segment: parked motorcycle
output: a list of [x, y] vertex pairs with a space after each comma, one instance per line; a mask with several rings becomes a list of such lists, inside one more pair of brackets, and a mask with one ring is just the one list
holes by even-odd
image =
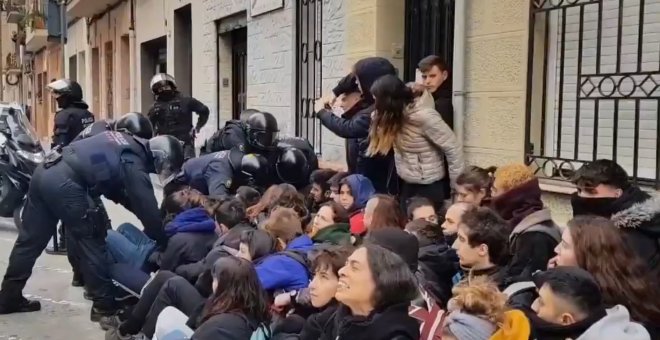
[[22, 222], [21, 215], [32, 174], [37, 167], [44, 159], [44, 151], [37, 136], [36, 132], [21, 108], [0, 104], [0, 217], [13, 217], [16, 227], [20, 229]]

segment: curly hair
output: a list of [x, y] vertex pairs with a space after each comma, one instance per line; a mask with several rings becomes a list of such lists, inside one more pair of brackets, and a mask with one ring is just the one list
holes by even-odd
[[507, 297], [504, 293], [500, 292], [497, 286], [490, 278], [483, 276], [478, 276], [461, 282], [452, 289], [453, 297], [449, 303], [449, 310], [458, 310], [464, 313], [476, 316], [489, 321], [497, 325], [503, 325], [505, 318], [505, 313], [508, 309], [507, 304]]
[[621, 303], [628, 308], [633, 320], [648, 324], [656, 324], [660, 318], [660, 306], [656, 303], [648, 303], [652, 301], [660, 301], [660, 291], [653, 286], [656, 279], [632, 250], [619, 229], [607, 218], [592, 216], [578, 216], [568, 222], [567, 226], [572, 238], [575, 255], [579, 267], [584, 269], [592, 274], [601, 288], [606, 306], [613, 306]]
[[522, 163], [513, 163], [498, 168], [495, 172], [493, 184], [501, 190], [508, 191], [530, 181], [535, 178], [534, 172], [529, 167]]

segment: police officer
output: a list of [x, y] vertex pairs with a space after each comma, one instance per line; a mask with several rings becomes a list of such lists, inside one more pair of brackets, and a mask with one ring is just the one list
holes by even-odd
[[279, 154], [275, 162], [270, 162], [274, 173], [276, 176], [277, 183], [286, 183], [294, 185], [299, 190], [303, 188], [309, 184], [309, 176], [311, 173], [310, 166], [304, 153], [299, 149], [292, 147], [287, 147], [286, 149], [278, 150]]
[[[194, 98], [183, 96], [178, 92], [175, 80], [172, 76], [164, 73], [155, 74], [150, 83], [150, 87], [155, 97], [155, 102], [149, 112], [148, 116], [155, 130], [156, 135], [171, 135], [184, 142], [184, 152], [187, 159], [195, 156], [194, 141], [196, 135], [207, 122], [209, 115], [209, 108]], [[194, 129], [192, 124], [193, 120], [192, 114], [194, 111], [198, 116], [198, 120]]]
[[124, 133], [108, 131], [71, 144], [63, 149], [61, 155], [52, 152], [41, 167], [37, 168], [30, 184], [26, 207], [23, 213], [24, 225], [12, 250], [0, 292], [0, 314], [37, 311], [41, 308], [39, 301], [30, 301], [22, 296], [22, 290], [30, 276], [36, 260], [46, 246], [59, 218], [68, 226], [69, 246], [76, 248], [87, 289], [94, 298], [91, 314], [92, 321], [98, 321], [102, 316], [116, 314], [115, 300], [111, 293], [113, 286], [108, 271], [110, 264], [105, 242], [106, 229], [93, 199], [101, 195], [121, 204], [136, 215], [143, 225], [145, 233], [161, 247], [165, 245], [166, 240], [158, 207], [149, 175], [156, 172], [161, 180], [169, 179], [180, 170], [183, 160], [183, 150], [179, 140], [170, 136], [159, 136], [147, 141]]
[[103, 120], [97, 121], [85, 128], [73, 141], [84, 139], [108, 131], [117, 131], [126, 133], [145, 139], [149, 139], [153, 137], [153, 126], [147, 117], [137, 112], [130, 112], [125, 114], [115, 121], [111, 120]]
[[277, 142], [277, 149], [282, 151], [286, 150], [290, 148], [295, 148], [301, 151], [304, 155], [308, 165], [309, 169], [309, 175], [314, 170], [318, 169], [318, 158], [314, 149], [310, 142], [306, 138], [302, 137], [286, 136], [281, 136]]
[[241, 114], [248, 117], [243, 120], [234, 120], [228, 121], [224, 127], [213, 135], [206, 143], [206, 152], [214, 152], [236, 148], [247, 153], [259, 153], [264, 155], [271, 151], [275, 148], [279, 131], [277, 121], [273, 115], [267, 112], [263, 112], [249, 109], [247, 113]]
[[47, 87], [53, 94], [60, 110], [56, 113], [51, 147], [63, 147], [71, 143], [78, 134], [95, 121], [94, 116], [88, 109], [88, 105], [83, 100], [83, 95], [81, 86], [77, 82], [67, 79], [59, 79], [48, 84]]
[[182, 170], [175, 179], [164, 188], [164, 196], [169, 195], [184, 186], [189, 186], [206, 195], [220, 198], [234, 193], [237, 188], [244, 185], [248, 185], [257, 189], [261, 189], [273, 184], [269, 175], [269, 165], [267, 160], [264, 156], [257, 154], [246, 154], [235, 148], [212, 153], [188, 160], [182, 165]]

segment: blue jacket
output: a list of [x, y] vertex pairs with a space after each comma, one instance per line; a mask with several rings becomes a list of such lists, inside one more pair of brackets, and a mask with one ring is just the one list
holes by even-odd
[[356, 174], [347, 176], [343, 181], [347, 183], [350, 188], [354, 201], [353, 206], [350, 208], [351, 212], [357, 211], [365, 208], [368, 201], [376, 192], [372, 183], [368, 178], [362, 175]]
[[[278, 290], [291, 291], [307, 287], [311, 278], [309, 277], [307, 268], [291, 257], [280, 253], [276, 253], [265, 258], [259, 263], [255, 267], [258, 276], [264, 289], [270, 292]], [[312, 240], [306, 235], [302, 235], [291, 241], [287, 246], [286, 250], [294, 250], [306, 252], [310, 251], [313, 246]]]
[[184, 232], [207, 233], [213, 233], [215, 230], [215, 222], [208, 214], [204, 208], [194, 208], [182, 212], [175, 216], [175, 218], [165, 226], [165, 232], [168, 237], [170, 237], [177, 233]]

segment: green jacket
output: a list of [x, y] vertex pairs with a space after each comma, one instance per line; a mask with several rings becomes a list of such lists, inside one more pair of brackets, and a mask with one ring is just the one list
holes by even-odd
[[316, 234], [312, 239], [314, 243], [328, 243], [334, 245], [351, 245], [351, 240], [350, 225], [347, 223], [338, 223], [329, 226], [320, 230]]

